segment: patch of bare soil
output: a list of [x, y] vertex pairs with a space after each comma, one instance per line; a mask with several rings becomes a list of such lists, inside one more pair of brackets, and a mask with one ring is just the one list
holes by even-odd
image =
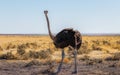
[[[29, 60], [0, 60], [0, 75], [50, 75], [50, 73], [48, 71], [49, 65], [47, 64], [40, 64], [40, 62], [32, 62]], [[119, 60], [113, 61], [106, 61], [96, 62], [88, 60], [79, 60], [78, 65], [78, 73], [75, 75], [120, 75], [120, 62]], [[74, 64], [73, 63], [71, 64], [63, 64], [62, 69], [60, 73], [57, 75], [74, 75], [76, 74], [72, 74], [72, 72], [74, 68]], [[55, 64], [56, 66], [59, 64]]]

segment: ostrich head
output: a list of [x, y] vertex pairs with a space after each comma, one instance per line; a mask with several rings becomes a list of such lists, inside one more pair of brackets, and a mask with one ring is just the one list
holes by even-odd
[[45, 9], [44, 14], [48, 14], [48, 11], [46, 10]]

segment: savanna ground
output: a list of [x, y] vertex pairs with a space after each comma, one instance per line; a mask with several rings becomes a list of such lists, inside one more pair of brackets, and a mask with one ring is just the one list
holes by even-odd
[[[48, 37], [50, 36], [23, 35], [0, 35], [0, 75], [50, 75], [50, 72], [54, 72], [57, 68], [59, 64], [61, 57], [61, 53], [60, 49], [56, 49], [52, 43], [52, 40]], [[78, 51], [78, 57], [77, 55], [78, 63], [78, 71], [77, 75], [120, 75], [120, 36], [83, 36], [83, 40], [81, 48]], [[73, 55], [73, 51], [68, 48], [65, 48], [65, 57], [61, 72], [60, 71], [59, 75], [73, 75], [72, 72], [74, 68], [74, 64], [73, 59], [74, 61]]]

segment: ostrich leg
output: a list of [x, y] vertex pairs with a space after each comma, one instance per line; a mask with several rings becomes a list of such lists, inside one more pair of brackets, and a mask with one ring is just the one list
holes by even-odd
[[58, 74], [61, 70], [61, 69], [63, 62], [65, 56], [64, 49], [62, 49], [62, 58], [60, 64], [59, 63], [58, 69], [56, 73]]
[[75, 34], [75, 45], [74, 58], [75, 59], [74, 62], [75, 65], [73, 73], [74, 74], [78, 73], [77, 72], [77, 38]]

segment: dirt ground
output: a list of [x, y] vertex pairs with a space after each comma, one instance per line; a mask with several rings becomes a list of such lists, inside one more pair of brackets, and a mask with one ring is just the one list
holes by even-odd
[[[49, 75], [47, 71], [46, 70], [48, 69], [48, 65], [33, 64], [29, 65], [27, 64], [31, 61], [29, 60], [0, 60], [0, 75]], [[116, 60], [118, 61], [103, 61], [98, 63], [92, 64], [91, 65], [89, 61], [89, 64], [88, 61], [79, 60], [78, 63], [78, 73], [75, 75], [120, 75], [120, 65], [120, 61]], [[72, 64], [64, 64], [62, 67], [62, 69], [60, 73], [57, 75], [74, 75], [76, 74], [72, 74], [73, 68], [74, 70], [74, 65]], [[118, 64], [119, 64], [119, 65], [115, 65]]]

